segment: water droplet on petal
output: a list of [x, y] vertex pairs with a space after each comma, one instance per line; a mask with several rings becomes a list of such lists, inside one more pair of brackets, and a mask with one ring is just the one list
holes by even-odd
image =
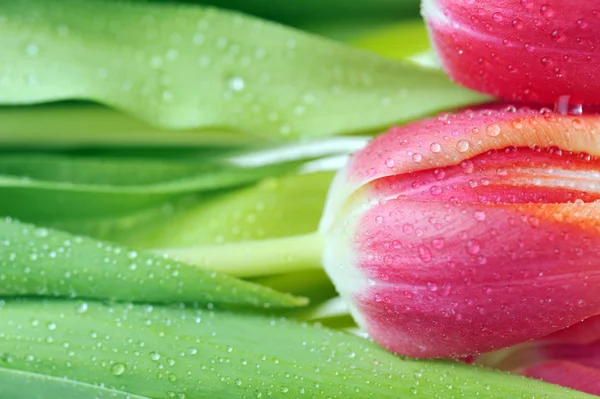
[[420, 258], [422, 262], [427, 263], [431, 261], [433, 259], [432, 254], [430, 249], [424, 245], [420, 245], [418, 248], [419, 258]]
[[465, 140], [459, 140], [457, 144], [457, 148], [459, 152], [465, 152], [469, 150], [470, 145], [469, 141]]
[[439, 153], [441, 150], [441, 145], [438, 143], [435, 142], [431, 144], [430, 147], [431, 152], [435, 153]]
[[476, 241], [476, 240], [472, 240], [467, 242], [467, 250], [469, 253], [474, 255], [475, 254], [479, 253], [481, 247], [480, 246], [479, 242]]
[[486, 131], [487, 135], [491, 137], [495, 137], [499, 135], [501, 131], [501, 127], [497, 124], [491, 124], [487, 126]]

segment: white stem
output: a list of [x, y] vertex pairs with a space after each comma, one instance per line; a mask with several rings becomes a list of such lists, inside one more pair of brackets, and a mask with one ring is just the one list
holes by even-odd
[[312, 309], [308, 311], [303, 315], [303, 319], [310, 321], [321, 320], [342, 316], [348, 315], [349, 317], [350, 314], [347, 302], [339, 296], [326, 301]]

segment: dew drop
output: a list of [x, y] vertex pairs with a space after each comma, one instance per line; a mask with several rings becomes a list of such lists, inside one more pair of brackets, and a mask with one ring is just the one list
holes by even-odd
[[187, 353], [190, 355], [196, 355], [198, 352], [197, 348], [191, 347], [189, 349], [188, 347]]
[[430, 282], [429, 282], [425, 285], [427, 285], [427, 289], [432, 292], [434, 292], [438, 291], [438, 287], [437, 284]]
[[439, 153], [441, 150], [441, 145], [438, 143], [435, 142], [431, 144], [430, 147], [431, 152], [435, 153]]
[[79, 314], [85, 313], [88, 309], [88, 304], [86, 302], [82, 302], [77, 308], [77, 313], [81, 313]]
[[541, 15], [549, 18], [553, 16], [554, 14], [554, 12], [552, 8], [549, 4], [543, 4], [540, 9], [540, 13]]
[[210, 66], [211, 62], [211, 61], [210, 57], [206, 56], [200, 56], [198, 60], [198, 65], [203, 68]]
[[179, 58], [179, 54], [178, 50], [174, 49], [171, 49], [167, 51], [166, 55], [166, 59], [170, 61], [174, 61], [178, 59]]
[[120, 376], [121, 375], [125, 372], [126, 368], [124, 364], [120, 363], [115, 363], [111, 368], [111, 373], [116, 376]]
[[443, 238], [435, 238], [437, 239], [433, 239], [432, 244], [433, 247], [437, 249], [440, 249], [444, 247], [445, 243], [445, 239]]
[[428, 247], [424, 245], [420, 245], [418, 248], [418, 252], [420, 260], [425, 263], [431, 262], [432, 258], [433, 258], [432, 255], [431, 251]]
[[157, 69], [163, 66], [163, 62], [162, 58], [158, 56], [155, 56], [150, 59], [150, 66], [153, 68]]
[[196, 46], [201, 46], [205, 41], [205, 36], [202, 34], [198, 33], [194, 35], [192, 40], [193, 42]]
[[583, 123], [581, 119], [576, 118], [574, 119], [573, 119], [571, 123], [573, 128], [578, 129], [578, 130], [583, 128]]
[[467, 246], [467, 250], [469, 253], [474, 255], [480, 252], [480, 245], [477, 241], [473, 240], [472, 241], [468, 241]]
[[422, 154], [418, 153], [414, 153], [412, 156], [413, 161], [416, 163], [417, 163], [421, 162], [422, 158]]
[[442, 188], [436, 185], [435, 185], [431, 187], [429, 191], [430, 191], [430, 194], [435, 195], [440, 195], [442, 192]]
[[26, 54], [32, 57], [37, 56], [39, 52], [39, 46], [33, 43], [31, 44], [29, 44], [26, 48]]
[[237, 92], [242, 91], [245, 87], [245, 83], [244, 79], [238, 76], [234, 76], [236, 77], [231, 77], [228, 81], [228, 85], [231, 90]]
[[457, 148], [459, 152], [465, 152], [469, 150], [470, 145], [469, 141], [465, 140], [459, 140], [457, 144]]
[[496, 137], [500, 134], [501, 130], [500, 126], [497, 124], [491, 124], [487, 126], [486, 131], [487, 135], [491, 137]]

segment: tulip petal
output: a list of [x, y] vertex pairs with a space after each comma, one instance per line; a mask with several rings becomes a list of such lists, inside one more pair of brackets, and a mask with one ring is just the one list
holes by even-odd
[[595, 316], [573, 325], [566, 329], [558, 331], [544, 338], [544, 341], [557, 342], [568, 344], [588, 345], [600, 340], [600, 316]]
[[491, 150], [499, 150], [509, 147], [557, 147], [565, 151], [600, 156], [600, 117], [596, 115], [559, 115], [545, 109], [541, 110], [527, 107], [497, 106], [493, 108], [477, 110], [469, 110], [454, 114], [443, 114], [438, 117], [413, 123], [401, 128], [391, 128], [387, 133], [376, 138], [364, 149], [360, 151], [351, 159], [347, 174], [354, 184], [360, 186], [381, 177], [455, 165]]
[[[600, 215], [600, 203], [582, 204], [549, 204], [546, 212], [538, 212], [536, 205], [461, 204], [397, 200], [393, 200], [373, 207], [363, 214], [358, 225], [353, 248], [357, 266], [372, 283], [368, 288], [352, 292], [352, 301], [364, 319], [364, 327], [375, 340], [392, 351], [418, 357], [457, 357], [504, 347], [547, 335], [600, 312], [600, 298], [592, 288], [600, 283], [600, 235], [597, 231], [600, 221], [596, 219], [595, 230], [581, 229], [577, 215], [589, 212]], [[558, 221], [551, 217], [554, 213], [569, 215]], [[485, 221], [480, 220], [479, 213], [485, 214]]]
[[600, 370], [591, 367], [587, 367], [579, 364], [567, 361], [557, 361], [539, 364], [526, 369], [521, 373], [525, 376], [538, 379], [565, 387], [588, 393], [595, 395], [600, 395]]
[[333, 183], [320, 227], [320, 231], [327, 231], [350, 197], [363, 186], [381, 178], [456, 165], [492, 150], [502, 150], [508, 147], [534, 147], [545, 148], [556, 147], [568, 152], [589, 154], [593, 156], [600, 156], [600, 118], [596, 115], [557, 115], [546, 109], [537, 109], [524, 106], [518, 108], [513, 106], [499, 105], [487, 109], [469, 110], [454, 114], [443, 114], [437, 117], [409, 124], [403, 127], [393, 127], [386, 133], [376, 138], [364, 149], [356, 153], [350, 160], [348, 166], [337, 175]]
[[600, 103], [600, 74], [597, 67], [600, 57], [600, 7], [596, 1], [553, 1], [536, 3], [530, 0], [479, 0], [467, 1], [445, 0], [424, 0], [423, 5], [423, 15], [427, 23], [431, 39], [444, 68], [454, 80], [467, 87], [505, 99], [553, 103], [561, 96], [570, 96], [572, 101], [582, 103]]

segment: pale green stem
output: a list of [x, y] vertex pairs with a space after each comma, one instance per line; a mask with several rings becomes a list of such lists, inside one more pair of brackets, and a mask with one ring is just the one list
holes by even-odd
[[350, 327], [352, 328], [348, 328], [344, 329], [344, 331], [357, 336], [361, 338], [367, 339], [370, 337], [369, 336], [365, 331], [358, 327]]
[[350, 314], [347, 302], [343, 298], [338, 296], [339, 297], [332, 298], [306, 311], [302, 315], [302, 319], [309, 321], [314, 321], [321, 320], [343, 316], [349, 316]]
[[324, 242], [321, 233], [310, 233], [312, 234], [272, 239], [240, 242], [217, 245], [177, 248], [158, 249], [153, 252], [166, 254], [174, 258], [206, 269], [220, 272], [239, 277], [253, 277], [293, 272], [298, 271], [318, 269], [322, 268], [321, 259]]

